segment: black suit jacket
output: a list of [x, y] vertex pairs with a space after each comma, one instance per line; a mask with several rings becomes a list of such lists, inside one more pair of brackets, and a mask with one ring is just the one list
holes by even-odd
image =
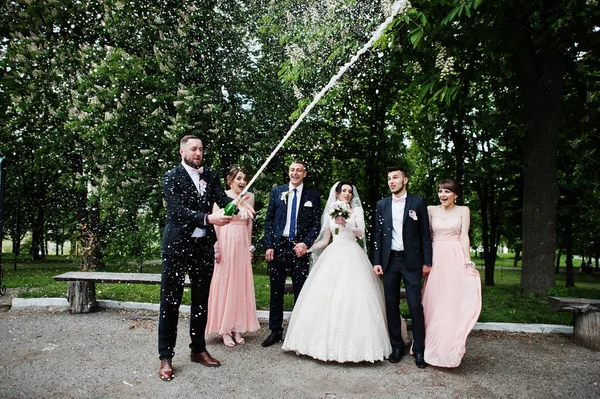
[[217, 240], [213, 225], [205, 223], [205, 218], [212, 210], [213, 203], [217, 203], [221, 208], [233, 200], [225, 194], [214, 171], [205, 166], [202, 177], [207, 183], [206, 190], [203, 196], [200, 195], [189, 174], [181, 164], [167, 172], [163, 177], [163, 192], [167, 205], [167, 213], [166, 224], [162, 238], [161, 253], [172, 255], [182, 255], [191, 241], [191, 236], [196, 227], [205, 228], [207, 232], [207, 242], [212, 245]]
[[[406, 199], [403, 218], [403, 239], [405, 255], [408, 267], [415, 270], [417, 269], [421, 270], [424, 264], [431, 265], [432, 261], [432, 247], [428, 214], [426, 204], [422, 197], [415, 196], [408, 193]], [[373, 256], [373, 265], [382, 265], [385, 272], [389, 264], [392, 241], [392, 230], [393, 226], [392, 213], [392, 198], [391, 196], [378, 201], [376, 208], [375, 231], [374, 236], [375, 246]], [[414, 217], [409, 217], [411, 213]]]
[[[311, 246], [318, 235], [319, 231], [321, 206], [320, 208], [320, 194], [305, 185], [304, 184], [300, 200], [300, 204], [296, 221], [296, 235], [294, 241], [298, 243], [303, 242], [309, 247]], [[265, 249], [273, 249], [281, 237], [285, 228], [287, 215], [287, 202], [292, 200], [292, 192], [288, 195], [286, 201], [281, 199], [282, 194], [289, 190], [289, 184], [276, 187], [272, 189], [265, 219]]]

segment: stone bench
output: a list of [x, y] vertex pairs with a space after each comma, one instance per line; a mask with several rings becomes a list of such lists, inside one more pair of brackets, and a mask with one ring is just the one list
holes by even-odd
[[600, 300], [594, 299], [554, 297], [549, 297], [548, 301], [551, 308], [554, 311], [570, 312], [574, 314], [574, 327], [573, 329], [575, 344], [596, 350], [600, 350]]
[[[161, 274], [139, 273], [121, 273], [99, 272], [67, 272], [52, 278], [57, 281], [68, 281], [68, 291], [67, 298], [70, 305], [70, 309], [71, 313], [86, 313], [96, 311], [96, 300], [95, 283], [134, 284], [149, 284], [160, 285], [161, 281]], [[189, 287], [191, 285], [188, 276], [186, 276], [184, 285]]]

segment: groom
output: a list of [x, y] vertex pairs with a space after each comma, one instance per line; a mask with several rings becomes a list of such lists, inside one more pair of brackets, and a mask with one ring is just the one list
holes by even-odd
[[319, 194], [303, 183], [307, 173], [306, 163], [299, 161], [293, 161], [288, 169], [289, 183], [272, 189], [265, 219], [264, 234], [265, 238], [266, 258], [270, 263], [270, 303], [269, 324], [270, 334], [262, 343], [262, 347], [268, 347], [283, 340], [282, 332], [284, 294], [285, 282], [288, 271], [291, 271], [295, 302], [297, 300], [308, 274], [309, 264], [309, 257], [307, 251], [319, 233], [320, 215], [321, 210]]
[[412, 349], [417, 367], [422, 368], [428, 367], [423, 358], [424, 352], [425, 331], [423, 309], [421, 302], [421, 278], [430, 272], [432, 260], [432, 247], [426, 203], [423, 198], [407, 193], [408, 175], [402, 167], [395, 166], [387, 168], [388, 173], [387, 180], [392, 195], [379, 201], [376, 207], [375, 232], [374, 236], [375, 246], [373, 258], [374, 273], [383, 277], [387, 319], [392, 352], [388, 360], [393, 363], [399, 362], [404, 354], [404, 346], [401, 334], [401, 319], [399, 307], [401, 280], [404, 280], [407, 301], [412, 320], [413, 345]]
[[[207, 306], [210, 286], [214, 265], [214, 246], [216, 239], [213, 225], [222, 226], [228, 224], [232, 218], [221, 213], [211, 213], [214, 202], [223, 207], [232, 200], [224, 193], [216, 173], [203, 165], [203, 142], [198, 136], [187, 135], [180, 140], [181, 163], [163, 176], [163, 191], [167, 207], [166, 224], [161, 245], [162, 267], [158, 337], [159, 357], [161, 361], [159, 375], [162, 380], [169, 381], [174, 377], [172, 361], [175, 351], [179, 313], [184, 287], [185, 275], [188, 274], [191, 284], [190, 351], [190, 360], [208, 367], [218, 367], [221, 363], [208, 353], [204, 336], [207, 322]], [[253, 213], [252, 209], [243, 204], [243, 198], [239, 206]]]

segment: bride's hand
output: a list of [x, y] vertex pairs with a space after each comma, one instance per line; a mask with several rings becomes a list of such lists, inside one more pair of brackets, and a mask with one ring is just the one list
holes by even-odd
[[346, 220], [341, 216], [337, 216], [335, 219], [335, 223], [340, 226], [345, 227], [346, 227]]

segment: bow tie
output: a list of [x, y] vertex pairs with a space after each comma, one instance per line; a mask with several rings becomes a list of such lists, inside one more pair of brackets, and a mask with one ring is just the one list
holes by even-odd
[[404, 197], [400, 198], [392, 197], [392, 201], [395, 202], [403, 202], [407, 199]]
[[203, 167], [201, 167], [198, 169], [191, 168], [190, 171], [193, 173], [198, 173], [201, 177], [203, 173]]

